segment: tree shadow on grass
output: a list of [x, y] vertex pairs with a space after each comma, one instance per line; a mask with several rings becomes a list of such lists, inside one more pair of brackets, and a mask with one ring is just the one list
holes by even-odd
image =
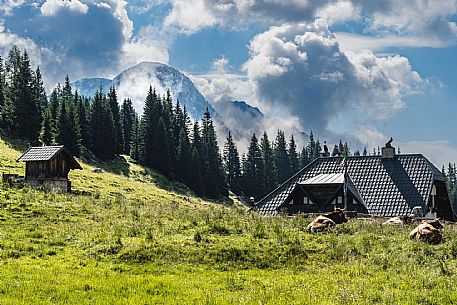
[[114, 160], [102, 161], [100, 161], [94, 164], [90, 164], [96, 167], [101, 168], [103, 171], [119, 175], [122, 175], [128, 177], [130, 176], [130, 165], [124, 156], [117, 156]]

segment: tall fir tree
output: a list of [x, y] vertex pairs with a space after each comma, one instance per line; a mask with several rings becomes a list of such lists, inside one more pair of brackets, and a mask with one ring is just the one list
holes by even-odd
[[241, 168], [239, 155], [238, 150], [232, 136], [229, 130], [224, 146], [223, 155], [223, 162], [224, 166], [225, 174], [227, 178], [227, 182], [230, 189], [235, 193], [239, 194], [241, 190]]
[[63, 145], [74, 155], [79, 156], [81, 151], [81, 143], [79, 126], [74, 105], [71, 101], [63, 100], [60, 108], [57, 120], [57, 128], [54, 142], [59, 145]]
[[365, 156], [367, 156], [368, 155], [367, 148], [365, 145], [362, 155]]
[[0, 57], [0, 128], [4, 128], [8, 125], [6, 123], [7, 119], [6, 96], [7, 86], [5, 76], [5, 71], [2, 57]]
[[141, 160], [140, 159], [142, 149], [141, 138], [140, 125], [140, 121], [137, 115], [135, 115], [135, 117], [132, 123], [132, 129], [130, 133], [130, 137], [129, 154], [131, 158], [137, 161]]
[[228, 196], [228, 189], [226, 185], [221, 158], [218, 146], [216, 133], [214, 127], [213, 121], [209, 112], [206, 108], [202, 122], [202, 140], [203, 156], [202, 160], [203, 178], [206, 196], [214, 198], [221, 195]]
[[157, 95], [155, 89], [153, 90], [150, 86], [145, 102], [145, 104], [142, 118], [141, 119], [141, 128], [142, 146], [141, 159], [143, 164], [153, 168], [157, 168], [157, 163], [159, 158], [157, 154], [157, 149], [160, 144], [158, 137], [158, 121], [160, 117], [160, 103]]
[[120, 112], [120, 108], [118, 103], [117, 94], [114, 86], [113, 86], [109, 88], [108, 99], [113, 119], [114, 129], [113, 131], [114, 135], [114, 140], [117, 154], [122, 154], [123, 152], [124, 145], [123, 141], [122, 126]]
[[307, 166], [311, 161], [310, 154], [307, 146], [304, 146], [300, 154], [300, 164], [301, 168], [303, 168]]
[[90, 147], [93, 153], [100, 158], [105, 159], [114, 159], [116, 152], [116, 148], [114, 138], [114, 124], [109, 103], [103, 93], [101, 88], [99, 88], [96, 93], [92, 103], [90, 118], [89, 122], [91, 134], [91, 143]]
[[131, 135], [132, 133], [133, 125], [136, 115], [136, 113], [133, 107], [132, 102], [130, 99], [125, 99], [123, 102], [121, 110], [121, 118], [123, 133], [122, 131], [123, 137], [123, 141], [124, 145], [123, 149], [123, 153], [128, 154], [130, 154]]
[[290, 167], [290, 171], [289, 176], [291, 176], [297, 172], [298, 172], [299, 168], [299, 157], [297, 151], [297, 149], [293, 135], [292, 135], [289, 142], [288, 151]]
[[205, 193], [205, 187], [203, 179], [203, 165], [202, 167], [203, 159], [203, 147], [200, 127], [198, 121], [195, 121], [193, 126], [192, 135], [192, 149], [191, 170], [194, 178], [189, 181], [188, 186], [195, 192], [202, 197]]
[[168, 134], [162, 117], [160, 117], [158, 122], [157, 131], [157, 143], [161, 143], [156, 147], [156, 160], [154, 160], [155, 165], [154, 167], [161, 172], [166, 175], [170, 175], [172, 168], [170, 156], [170, 147]]
[[274, 145], [273, 153], [274, 159], [276, 181], [280, 184], [287, 180], [290, 176], [291, 168], [290, 163], [290, 159], [287, 150], [287, 144], [285, 138], [284, 131], [278, 130]]
[[260, 200], [265, 193], [265, 188], [264, 183], [265, 179], [264, 174], [264, 166], [260, 149], [260, 148], [256, 137], [254, 133], [251, 138], [246, 157], [245, 161], [243, 165], [243, 187], [244, 191], [247, 196], [252, 197], [256, 200]]
[[51, 145], [53, 142], [53, 138], [54, 136], [52, 128], [52, 119], [50, 109], [46, 109], [44, 112], [40, 136], [40, 141], [42, 145]]
[[32, 86], [34, 98], [42, 115], [43, 116], [44, 116], [44, 112], [47, 107], [47, 97], [43, 82], [42, 75], [39, 67], [36, 68], [34, 80]]
[[[90, 106], [90, 102], [86, 100], [87, 99], [79, 96], [78, 95], [77, 106], [77, 111], [79, 123], [81, 139], [81, 145], [82, 145], [86, 147], [90, 147], [90, 143], [91, 135], [89, 126]], [[74, 94], [77, 95], [77, 92]]]
[[266, 132], [265, 131], [260, 141], [260, 150], [263, 162], [264, 167], [263, 171], [264, 177], [264, 182], [263, 180], [265, 190], [265, 194], [262, 194], [262, 197], [271, 191], [277, 186], [274, 161], [273, 149]]
[[33, 92], [33, 84], [34, 80], [30, 66], [29, 56], [25, 50], [23, 54], [20, 58], [18, 73], [13, 74], [12, 90], [13, 112], [13, 128], [14, 134], [20, 137], [28, 139], [32, 143], [37, 143], [41, 127], [41, 113], [38, 102], [35, 100]]
[[335, 144], [331, 155], [334, 156], [340, 156], [341, 154], [341, 152], [339, 150], [338, 145]]
[[174, 167], [174, 170], [177, 176], [182, 178], [182, 179], [187, 185], [192, 179], [192, 172], [191, 168], [192, 158], [192, 149], [187, 132], [182, 127], [179, 136], [179, 141], [176, 153], [176, 163]]

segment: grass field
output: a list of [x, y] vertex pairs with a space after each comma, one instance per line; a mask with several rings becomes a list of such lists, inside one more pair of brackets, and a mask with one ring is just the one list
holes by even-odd
[[[104, 173], [93, 173], [91, 165], [83, 164], [84, 170], [70, 173], [74, 188], [87, 191], [90, 195], [66, 195], [26, 189], [0, 189], [0, 304], [255, 304], [457, 304], [457, 225], [445, 224], [443, 244], [434, 246], [409, 240], [408, 235], [413, 226], [385, 227], [376, 222], [351, 221], [322, 234], [309, 234], [306, 229], [309, 219], [301, 217], [277, 217], [263, 218], [234, 202], [209, 202], [195, 197], [182, 185], [170, 182], [155, 172], [147, 170], [127, 160], [96, 165], [105, 169]], [[20, 152], [0, 140], [0, 172], [23, 173], [23, 165], [15, 162]]]

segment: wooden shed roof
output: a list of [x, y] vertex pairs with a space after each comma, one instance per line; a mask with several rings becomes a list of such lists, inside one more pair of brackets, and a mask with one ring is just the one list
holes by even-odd
[[67, 149], [62, 145], [57, 146], [51, 146], [31, 147], [20, 157], [17, 160], [17, 162], [33, 162], [46, 161], [50, 161], [57, 157], [61, 153], [67, 154], [71, 161], [70, 166], [71, 169], [82, 169], [81, 165], [77, 161]]

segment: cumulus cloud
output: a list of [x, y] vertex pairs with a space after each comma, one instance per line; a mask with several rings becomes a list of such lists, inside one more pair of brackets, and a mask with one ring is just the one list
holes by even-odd
[[346, 53], [342, 52], [336, 39], [322, 20], [318, 20], [313, 23], [288, 24], [272, 27], [267, 31], [256, 36], [249, 45], [251, 56], [244, 66], [250, 80], [254, 85], [256, 94], [266, 110], [271, 112], [280, 109], [298, 117], [304, 128], [316, 127], [324, 131], [330, 120], [338, 114], [344, 111], [362, 110], [373, 118], [382, 119], [400, 110], [404, 105], [403, 96], [420, 90], [423, 81], [417, 72], [413, 71], [407, 59], [401, 56], [377, 57], [369, 50], [358, 53], [350, 52]]
[[[40, 64], [45, 78], [45, 84], [48, 89], [52, 88], [56, 82], [62, 81], [65, 75], [69, 74], [72, 80], [90, 76], [100, 76], [111, 77], [128, 67], [145, 60], [154, 61], [168, 62], [168, 40], [157, 41], [153, 26], [147, 26], [133, 34], [133, 24], [127, 13], [127, 2], [123, 0], [48, 0], [42, 3], [22, 3], [14, 8], [14, 14], [8, 15], [3, 15], [2, 37], [3, 41], [13, 41], [21, 47], [36, 55], [37, 61], [32, 61], [33, 65]], [[0, 48], [0, 54], [7, 52], [8, 45], [3, 43], [6, 47]]]
[[52, 16], [56, 15], [59, 11], [63, 10], [67, 10], [74, 13], [87, 14], [89, 7], [85, 4], [77, 0], [46, 0], [40, 8], [41, 12], [45, 16]]
[[171, 0], [172, 8], [166, 19], [166, 25], [174, 28], [183, 33], [192, 34], [204, 28], [215, 26], [237, 27], [251, 23], [258, 23], [266, 25], [274, 25], [286, 22], [309, 22], [319, 18], [325, 19], [330, 24], [340, 23], [348, 21], [360, 21], [366, 31], [378, 34], [383, 32], [383, 36], [390, 34], [418, 37], [437, 37], [443, 41], [451, 40], [455, 41], [457, 34], [457, 24], [449, 19], [457, 12], [457, 5], [455, 0], [441, 0], [437, 1], [421, 0], [408, 0], [404, 1], [390, 0], [373, 1], [369, 0], [301, 0], [288, 1], [270, 0]]

